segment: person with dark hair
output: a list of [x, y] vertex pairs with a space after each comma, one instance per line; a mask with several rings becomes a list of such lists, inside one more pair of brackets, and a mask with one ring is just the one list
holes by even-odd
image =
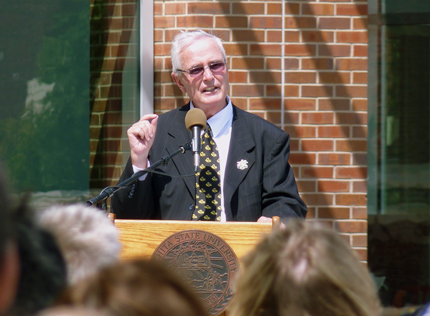
[[8, 314], [14, 316], [22, 316], [31, 315], [51, 305], [56, 299], [58, 295], [65, 287], [67, 283], [67, 277], [66, 266], [60, 249], [53, 236], [48, 232], [37, 225], [33, 209], [29, 207], [25, 199], [13, 214], [16, 225], [17, 232], [16, 236], [18, 245], [19, 257], [20, 274], [17, 294], [12, 307]]
[[0, 213], [1, 217], [0, 222], [0, 315], [3, 315], [12, 305], [18, 288], [19, 270], [19, 258], [18, 249], [15, 238], [16, 234], [16, 228], [12, 216], [12, 203], [3, 168], [0, 167]]
[[196, 295], [179, 276], [175, 274], [159, 262], [142, 259], [135, 259], [121, 262], [101, 269], [96, 274], [71, 285], [61, 296], [55, 305], [60, 306], [73, 306], [79, 308], [87, 308], [108, 313], [113, 316], [170, 316], [174, 315], [189, 316], [203, 316], [207, 314], [201, 302]]
[[[121, 177], [120, 182], [128, 178], [174, 152], [191, 139], [191, 134], [184, 121], [190, 112], [200, 112], [207, 128], [202, 132], [200, 157], [198, 149], [174, 156], [170, 162], [156, 170], [165, 174], [146, 174], [135, 183], [113, 195], [111, 206], [117, 218], [131, 218], [176, 220], [247, 221], [270, 222], [273, 216], [284, 218], [306, 218], [307, 208], [298, 191], [293, 171], [289, 163], [290, 147], [290, 137], [287, 133], [275, 125], [256, 115], [247, 112], [234, 105], [228, 95], [229, 87], [228, 61], [220, 38], [200, 30], [179, 33], [173, 40], [171, 50], [172, 70], [171, 77], [181, 91], [191, 99], [187, 104], [159, 116], [152, 114], [145, 115], [128, 129], [127, 133], [131, 150], [130, 158]], [[193, 146], [198, 148], [197, 136]]]

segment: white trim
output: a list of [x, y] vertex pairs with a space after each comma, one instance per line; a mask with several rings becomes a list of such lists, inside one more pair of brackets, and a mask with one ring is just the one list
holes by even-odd
[[140, 58], [139, 62], [140, 68], [140, 116], [154, 112], [154, 37], [154, 33], [153, 0], [140, 0]]

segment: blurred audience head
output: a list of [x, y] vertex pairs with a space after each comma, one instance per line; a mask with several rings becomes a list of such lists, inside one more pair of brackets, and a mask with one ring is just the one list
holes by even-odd
[[62, 254], [53, 236], [48, 232], [38, 226], [36, 222], [34, 210], [24, 201], [20, 206], [15, 209], [14, 216], [17, 232], [16, 236], [18, 247], [20, 272], [18, 290], [14, 303], [9, 313], [11, 315], [31, 315], [36, 312], [51, 305], [56, 300], [59, 293], [64, 289], [67, 284], [66, 267]]
[[102, 268], [111, 264], [118, 262], [121, 249], [121, 244], [119, 240], [119, 233], [112, 220], [107, 217], [106, 213], [96, 208], [86, 206], [83, 204], [74, 204], [72, 205], [57, 205], [49, 208], [38, 214], [38, 221], [40, 225], [54, 236], [62, 252], [66, 262], [68, 279], [68, 283], [72, 284], [88, 276], [92, 275]]
[[104, 311], [87, 308], [80, 307], [66, 306], [55, 306], [43, 310], [34, 315], [35, 316], [112, 316], [112, 315]]
[[98, 274], [81, 281], [67, 289], [59, 300], [57, 304], [96, 309], [108, 312], [113, 316], [169, 316], [173, 315], [190, 316], [202, 316], [207, 315], [201, 302], [187, 285], [176, 275], [158, 262], [141, 259], [123, 261], [100, 270]]
[[236, 281], [235, 292], [229, 310], [232, 315], [239, 316], [336, 316], [340, 315], [359, 316], [378, 316], [381, 311], [376, 289], [374, 282], [364, 264], [360, 262], [357, 255], [350, 247], [346, 240], [333, 230], [316, 222], [306, 222], [302, 220], [291, 220], [286, 223], [285, 229], [275, 232], [268, 236], [261, 242], [243, 260], [241, 273]]
[[4, 170], [2, 165], [0, 165], [0, 212], [1, 216], [0, 225], [0, 315], [5, 313], [11, 306], [15, 297], [18, 288], [19, 270], [19, 259], [18, 250], [15, 237], [16, 237], [16, 229], [14, 221], [12, 217], [13, 209], [11, 195]]

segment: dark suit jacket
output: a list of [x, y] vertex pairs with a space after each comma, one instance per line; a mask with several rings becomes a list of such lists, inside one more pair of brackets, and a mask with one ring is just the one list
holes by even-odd
[[[305, 218], [307, 211], [306, 205], [300, 197], [292, 170], [288, 162], [289, 154], [289, 135], [274, 125], [259, 117], [233, 106], [232, 132], [224, 180], [224, 203], [227, 221], [255, 221], [261, 216], [299, 217]], [[195, 181], [192, 151], [188, 152], [174, 156], [169, 163], [156, 169], [172, 176], [148, 174], [147, 178], [117, 192], [112, 197], [111, 206], [118, 219], [147, 219], [190, 220], [194, 207]], [[185, 127], [185, 115], [191, 106], [187, 105], [159, 116], [155, 139], [149, 154], [150, 161], [153, 163], [177, 150], [182, 145], [191, 140], [191, 134]], [[130, 177], [133, 173], [130, 158], [119, 182]], [[242, 160], [248, 161], [248, 168], [241, 170], [236, 164]]]

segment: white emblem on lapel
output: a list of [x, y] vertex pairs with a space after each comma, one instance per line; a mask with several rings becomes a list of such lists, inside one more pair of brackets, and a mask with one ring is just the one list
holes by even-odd
[[243, 159], [237, 162], [237, 168], [240, 170], [244, 170], [248, 168], [248, 161]]

